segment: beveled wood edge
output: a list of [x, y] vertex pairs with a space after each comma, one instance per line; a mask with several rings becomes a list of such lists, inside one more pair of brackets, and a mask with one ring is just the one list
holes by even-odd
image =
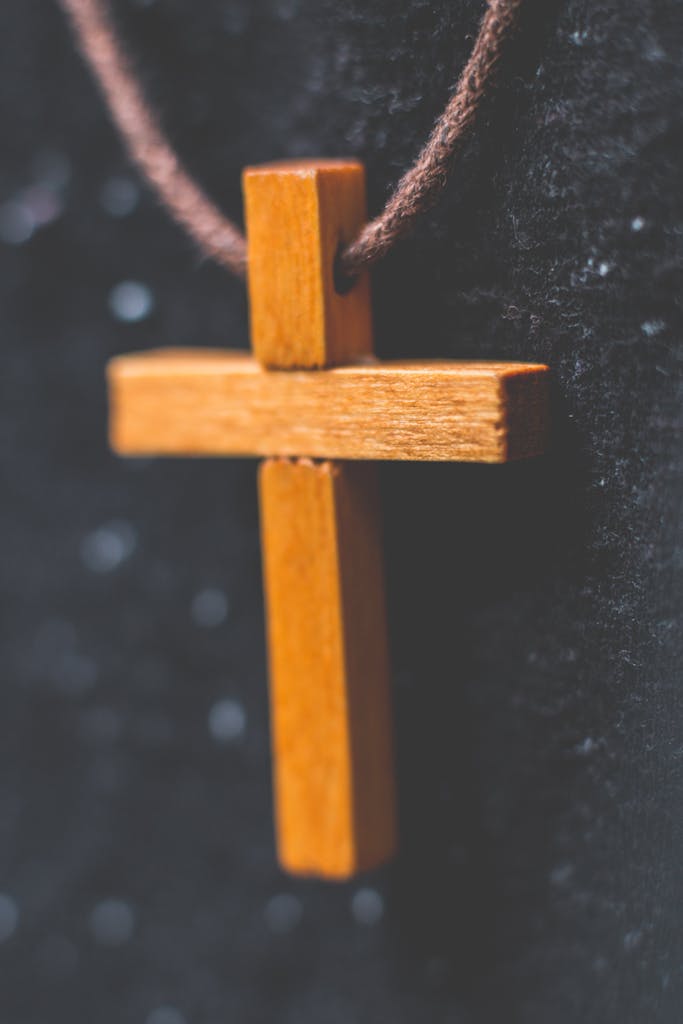
[[280, 370], [263, 367], [246, 349], [160, 347], [142, 351], [113, 356], [107, 363], [107, 375], [163, 375], [180, 372], [199, 375], [220, 371], [235, 374], [247, 373], [252, 374], [283, 373], [308, 376], [321, 373], [339, 376], [378, 376], [388, 372], [404, 371], [413, 374], [429, 374], [437, 370], [458, 376], [486, 377], [504, 379], [534, 374], [544, 378], [552, 372], [547, 364], [519, 361], [486, 360], [418, 359], [378, 360], [374, 358], [365, 358], [345, 365], [319, 369], [304, 369]]

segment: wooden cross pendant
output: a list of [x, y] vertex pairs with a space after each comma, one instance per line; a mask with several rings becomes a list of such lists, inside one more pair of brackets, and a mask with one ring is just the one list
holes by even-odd
[[426, 361], [383, 363], [373, 360], [369, 282], [364, 276], [344, 295], [335, 289], [334, 264], [339, 246], [351, 240], [366, 218], [364, 169], [357, 161], [326, 160], [266, 165], [245, 170], [244, 187], [249, 248], [249, 294], [253, 355], [221, 350], [161, 350], [115, 358], [109, 366], [112, 447], [121, 454], [268, 456], [259, 469], [265, 590], [268, 622], [274, 786], [278, 851], [281, 865], [292, 873], [342, 879], [386, 861], [396, 849], [396, 823], [388, 661], [380, 527], [374, 459], [500, 462], [539, 455], [546, 449], [548, 430], [548, 371], [546, 366], [514, 363]]

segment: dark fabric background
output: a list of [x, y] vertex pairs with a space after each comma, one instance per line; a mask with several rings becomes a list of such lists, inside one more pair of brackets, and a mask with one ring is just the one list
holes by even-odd
[[[146, 190], [128, 217], [109, 214], [101, 190], [112, 175], [135, 179], [53, 2], [5, 0], [0, 6], [2, 160], [0, 170], [1, 391], [2, 770], [0, 776], [0, 1020], [4, 1024], [215, 1024], [261, 1022], [284, 1024], [677, 1024], [683, 1001], [681, 912], [683, 708], [676, 662], [675, 538], [681, 492], [676, 435], [679, 383], [683, 11], [680, 0], [533, 0], [501, 88], [463, 154], [443, 202], [374, 275], [377, 346], [381, 354], [546, 360], [554, 368], [556, 443], [552, 457], [513, 467], [382, 466], [403, 846], [396, 865], [344, 886], [288, 880], [275, 867], [271, 823], [267, 710], [254, 462], [120, 461], [107, 452], [104, 370], [109, 355], [163, 344], [244, 345], [247, 337], [244, 288], [198, 256]], [[165, 125], [189, 166], [231, 216], [241, 218], [241, 166], [290, 154], [353, 154], [367, 161], [373, 211], [417, 151], [468, 53], [484, 6], [481, 0], [115, 0], [115, 11]], [[126, 279], [149, 287], [155, 307], [140, 323], [121, 323], [110, 311], [111, 288]], [[15, 204], [44, 204], [46, 225], [18, 245]], [[205, 590], [221, 592], [228, 616], [214, 627], [201, 624]]]

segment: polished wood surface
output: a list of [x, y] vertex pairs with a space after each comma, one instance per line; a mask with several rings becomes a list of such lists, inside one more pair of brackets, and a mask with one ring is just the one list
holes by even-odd
[[[265, 461], [260, 470], [260, 498], [270, 662], [270, 699], [277, 843], [280, 864], [291, 873], [342, 879], [383, 862], [395, 849], [394, 790], [388, 660], [378, 500], [374, 466], [326, 461], [322, 464], [300, 459]], [[248, 169], [243, 177], [249, 242], [249, 293], [252, 342], [257, 361], [271, 370], [259, 370], [250, 380], [297, 386], [295, 367], [317, 368], [372, 354], [371, 314], [367, 276], [359, 279], [346, 295], [336, 292], [333, 263], [339, 245], [353, 236], [365, 218], [364, 170], [358, 163], [346, 161], [309, 161]], [[270, 393], [271, 435], [261, 441], [268, 449], [289, 422], [295, 433], [288, 454], [306, 455], [298, 409], [282, 394]], [[254, 452], [260, 449], [244, 418], [237, 431]], [[262, 391], [251, 410], [267, 412], [269, 397]], [[245, 388], [233, 404], [248, 408]]]
[[349, 291], [341, 295], [335, 287], [334, 272], [335, 258], [341, 245], [352, 240], [366, 219], [365, 176], [363, 164], [347, 160], [310, 160], [268, 164], [246, 169], [243, 175], [249, 263], [248, 283], [252, 348], [262, 364], [279, 368], [311, 368], [343, 363], [372, 352], [372, 331], [368, 276], [363, 274]]
[[271, 721], [278, 850], [281, 864], [291, 872], [343, 879], [388, 859], [395, 849], [395, 811], [388, 655], [377, 488], [374, 465], [272, 459], [260, 466], [260, 506], [270, 659]]
[[392, 855], [396, 842], [393, 752], [380, 520], [374, 459], [500, 462], [541, 454], [548, 446], [548, 372], [545, 366], [504, 363], [423, 361], [380, 363], [373, 360], [369, 284], [364, 276], [344, 295], [336, 287], [333, 263], [340, 244], [351, 239], [365, 217], [364, 169], [354, 161], [307, 161], [248, 169], [243, 176], [248, 234], [250, 320], [254, 355], [222, 350], [161, 350], [115, 358], [109, 365], [111, 446], [124, 455], [270, 456], [260, 469], [261, 524], [269, 641], [271, 720], [277, 845], [282, 866], [295, 874], [341, 879], [380, 864]]
[[120, 454], [199, 455], [297, 455], [322, 458], [500, 462], [542, 454], [548, 447], [549, 374], [547, 367], [530, 364], [471, 362], [389, 362], [341, 367], [325, 371], [267, 372], [248, 354], [215, 350], [161, 350], [115, 358], [110, 364], [111, 443]]

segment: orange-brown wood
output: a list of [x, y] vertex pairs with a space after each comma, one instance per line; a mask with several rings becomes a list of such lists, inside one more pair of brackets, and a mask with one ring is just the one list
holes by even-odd
[[[339, 246], [352, 237], [366, 216], [363, 167], [348, 161], [310, 161], [249, 169], [243, 178], [249, 242], [249, 299], [255, 358], [243, 353], [193, 350], [161, 351], [114, 359], [109, 368], [112, 446], [122, 454], [303, 456], [353, 460], [403, 459], [499, 462], [541, 454], [548, 441], [548, 368], [502, 363], [373, 363], [369, 286], [365, 276], [344, 296], [335, 290], [334, 262]], [[264, 462], [260, 475], [265, 589], [268, 613], [273, 761], [278, 847], [282, 865], [292, 872], [341, 879], [383, 862], [395, 848], [395, 811], [387, 648], [377, 490], [372, 464], [280, 458]]]
[[381, 363], [343, 367], [322, 371], [271, 372], [263, 369], [247, 354], [222, 351], [159, 351], [116, 358], [110, 365], [111, 439], [113, 447], [122, 454], [222, 455], [297, 455], [324, 458], [501, 462], [541, 454], [548, 446], [549, 373], [546, 366], [508, 363], [427, 362]]
[[252, 347], [259, 362], [275, 368], [311, 368], [343, 363], [372, 352], [371, 310], [367, 275], [361, 276], [347, 294], [338, 294], [334, 280], [334, 263], [339, 247], [352, 239], [366, 219], [365, 177], [362, 163], [346, 160], [313, 160], [275, 163], [246, 169], [243, 176], [249, 264], [248, 280]]
[[271, 720], [279, 861], [289, 872], [341, 879], [379, 864], [392, 855], [396, 843], [389, 679], [379, 518], [373, 466], [366, 464], [271, 460], [262, 463], [260, 474], [262, 535], [270, 658]]
[[[261, 467], [260, 491], [271, 674], [271, 717], [277, 841], [281, 864], [292, 873], [343, 879], [391, 856], [395, 846], [394, 799], [387, 646], [376, 486], [373, 467], [327, 462], [269, 460]], [[335, 289], [334, 264], [338, 247], [353, 236], [365, 219], [364, 167], [351, 161], [306, 161], [247, 169], [243, 177], [249, 245], [249, 294], [252, 343], [257, 360], [271, 370], [256, 369], [252, 381], [263, 380], [287, 388], [299, 379], [293, 369], [327, 367], [372, 354], [372, 337], [368, 279], [364, 276], [343, 296]], [[294, 425], [298, 413], [282, 393], [269, 408], [276, 416], [274, 439], [286, 418]], [[269, 401], [263, 393], [256, 401], [264, 411]], [[245, 391], [241, 389], [237, 404], [244, 410]], [[297, 442], [288, 452], [306, 455]]]

